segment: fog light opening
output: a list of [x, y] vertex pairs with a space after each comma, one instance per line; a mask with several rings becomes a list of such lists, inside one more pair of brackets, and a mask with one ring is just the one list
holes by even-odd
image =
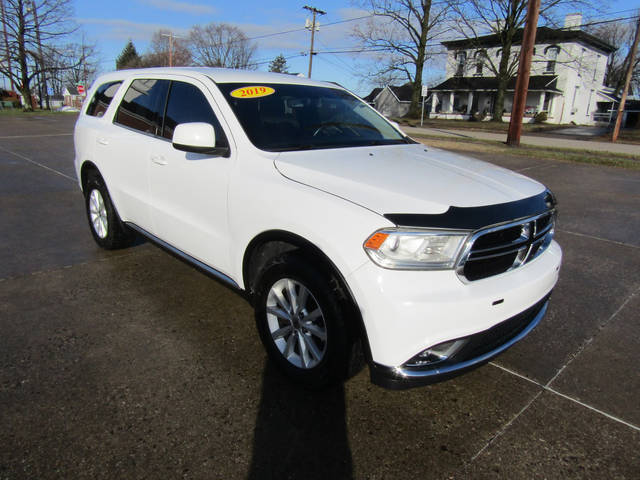
[[461, 339], [453, 340], [441, 343], [426, 349], [405, 363], [405, 367], [422, 367], [429, 366], [446, 361], [453, 356], [467, 343], [468, 339], [465, 338]]

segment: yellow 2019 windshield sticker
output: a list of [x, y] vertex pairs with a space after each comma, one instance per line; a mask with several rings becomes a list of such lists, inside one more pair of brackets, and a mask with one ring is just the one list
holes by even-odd
[[230, 94], [232, 97], [239, 98], [255, 98], [267, 96], [276, 92], [273, 88], [264, 86], [250, 86], [248, 87], [244, 87], [233, 90]]

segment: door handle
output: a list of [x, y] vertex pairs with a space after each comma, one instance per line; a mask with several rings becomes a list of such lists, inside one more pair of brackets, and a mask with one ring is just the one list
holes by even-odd
[[167, 160], [162, 156], [158, 156], [154, 155], [150, 157], [152, 162], [157, 164], [163, 166], [168, 164]]
[[109, 141], [105, 138], [98, 138], [97, 141], [98, 144], [103, 145], [105, 146], [109, 144]]

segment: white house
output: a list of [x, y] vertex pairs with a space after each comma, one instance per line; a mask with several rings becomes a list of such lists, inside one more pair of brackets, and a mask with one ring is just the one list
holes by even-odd
[[[538, 27], [526, 104], [525, 115], [531, 122], [537, 112], [546, 112], [550, 123], [593, 124], [598, 102], [610, 99], [603, 84], [609, 55], [616, 49], [604, 41], [580, 29], [582, 17], [579, 13], [566, 16], [564, 28]], [[497, 66], [501, 55], [500, 41], [497, 35], [489, 35], [478, 38], [454, 40], [442, 42], [448, 51], [445, 81], [431, 89], [430, 118], [466, 119], [474, 113], [491, 112], [497, 89], [497, 78], [488, 66], [490, 60]], [[504, 102], [505, 120], [509, 117], [512, 107], [515, 76], [508, 84]], [[511, 52], [514, 59], [519, 56], [522, 34], [521, 29], [516, 34]]]

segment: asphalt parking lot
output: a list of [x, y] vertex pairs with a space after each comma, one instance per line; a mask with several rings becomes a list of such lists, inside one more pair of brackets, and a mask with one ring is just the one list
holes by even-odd
[[424, 388], [400, 392], [386, 391], [370, 384], [366, 368], [344, 385], [322, 392], [308, 392], [289, 385], [266, 361], [248, 304], [226, 288], [144, 241], [127, 250], [105, 253], [94, 244], [86, 225], [82, 197], [73, 176], [72, 116], [0, 117], [0, 479], [99, 478], [315, 479], [516, 478], [640, 478], [640, 171], [538, 160], [519, 156], [487, 159], [542, 181], [556, 193], [561, 214], [557, 238], [564, 250], [564, 266], [547, 316], [530, 336], [490, 364], [454, 380]]

